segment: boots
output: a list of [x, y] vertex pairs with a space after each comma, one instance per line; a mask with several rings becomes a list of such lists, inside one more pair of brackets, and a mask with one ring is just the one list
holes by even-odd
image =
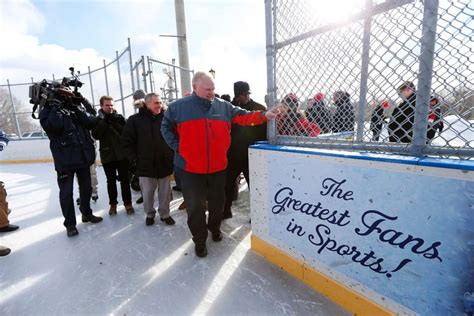
[[206, 244], [196, 244], [195, 247], [195, 252], [196, 256], [201, 257], [201, 258], [206, 257], [208, 253], [207, 250]]
[[109, 215], [116, 215], [117, 213], [117, 205], [115, 204], [111, 204], [109, 210]]
[[67, 228], [66, 226], [67, 235], [68, 237], [72, 237], [79, 234], [79, 233], [76, 227], [74, 226], [68, 226]]
[[126, 204], [125, 207], [127, 215], [131, 215], [135, 213], [135, 211], [132, 205], [133, 204]]
[[215, 242], [218, 242], [222, 240], [222, 234], [220, 230], [219, 230], [215, 232], [211, 232], [212, 236], [212, 240]]
[[0, 245], [0, 256], [7, 256], [11, 251], [11, 249]]
[[174, 219], [170, 216], [166, 218], [161, 218], [159, 219], [167, 224], [165, 225], [174, 225], [175, 223]]
[[102, 221], [102, 217], [96, 216], [92, 214], [88, 215], [82, 215], [82, 222], [85, 223], [89, 222], [94, 223], [98, 223], [98, 222]]

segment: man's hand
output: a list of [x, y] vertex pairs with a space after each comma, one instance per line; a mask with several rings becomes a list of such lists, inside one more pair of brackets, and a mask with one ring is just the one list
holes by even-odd
[[104, 113], [104, 121], [110, 124], [111, 123], [112, 123], [114, 119], [114, 115], [111, 113]]
[[276, 106], [267, 111], [266, 110], [265, 116], [268, 120], [272, 120], [275, 119], [278, 114], [280, 114], [281, 111], [280, 110], [281, 106], [279, 105], [277, 106]]

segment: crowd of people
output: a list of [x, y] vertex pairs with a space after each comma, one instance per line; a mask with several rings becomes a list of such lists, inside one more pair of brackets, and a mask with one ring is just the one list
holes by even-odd
[[[173, 173], [182, 192], [188, 217], [187, 221], [195, 246], [195, 252], [198, 257], [205, 257], [207, 253], [206, 241], [209, 229], [213, 241], [218, 242], [223, 239], [220, 227], [222, 219], [232, 217], [231, 206], [233, 196], [227, 196], [226, 192], [234, 192], [240, 172], [244, 172], [248, 182], [248, 164], [245, 153], [240, 152], [240, 148], [246, 147], [254, 141], [266, 138], [265, 123], [279, 115], [279, 106], [269, 110], [250, 99], [250, 86], [245, 82], [236, 82], [234, 86], [235, 97], [231, 102], [215, 96], [214, 80], [204, 72], [197, 72], [192, 80], [193, 92], [171, 103], [166, 107], [158, 94], [139, 91], [134, 92], [134, 104], [139, 112], [126, 119], [115, 111], [112, 96], [101, 96], [98, 115], [89, 114], [80, 106], [66, 107], [55, 104], [46, 104], [39, 115], [41, 126], [48, 135], [59, 187], [59, 199], [67, 235], [71, 237], [78, 235], [73, 196], [74, 177], [77, 177], [79, 188], [79, 206], [82, 222], [96, 224], [102, 221], [102, 217], [94, 215], [91, 206], [92, 187], [91, 176], [91, 167], [96, 161], [95, 141], [98, 142], [100, 158], [107, 181], [107, 190], [109, 201], [109, 216], [117, 215], [118, 197], [117, 180], [120, 184], [122, 202], [128, 215], [134, 214], [130, 185], [130, 171], [138, 178], [145, 214], [145, 225], [150, 226], [155, 224], [156, 210], [154, 206], [156, 191], [158, 192], [158, 213], [161, 221], [166, 225], [174, 225], [175, 221], [170, 214], [170, 202], [172, 198], [171, 177]], [[1, 209], [0, 218], [0, 231], [9, 231], [19, 228], [6, 221], [6, 192], [2, 186], [0, 192]], [[10, 249], [0, 247], [0, 255], [7, 255]], [[228, 166], [232, 168], [232, 174], [227, 178]], [[231, 139], [231, 133], [236, 136]]]
[[[312, 105], [301, 112], [298, 97], [292, 93], [285, 95], [279, 104], [270, 110], [250, 98], [251, 92], [249, 84], [243, 81], [234, 82], [234, 99], [227, 95], [216, 97], [213, 78], [203, 72], [197, 72], [192, 79], [193, 92], [165, 106], [159, 95], [138, 90], [132, 95], [137, 113], [126, 119], [114, 110], [114, 99], [110, 96], [102, 96], [99, 101], [100, 109], [97, 115], [91, 115], [79, 106], [75, 107], [45, 106], [40, 113], [40, 122], [49, 139], [59, 188], [59, 199], [67, 235], [71, 237], [78, 235], [73, 195], [73, 182], [76, 175], [79, 187], [79, 206], [82, 222], [96, 224], [104, 219], [93, 214], [90, 203], [93, 191], [96, 155], [95, 142], [99, 143], [100, 158], [106, 178], [110, 217], [117, 214], [118, 199], [117, 180], [120, 184], [121, 197], [127, 215], [136, 213], [132, 201], [130, 174], [137, 181], [142, 195], [137, 203], [143, 202], [146, 226], [155, 225], [156, 210], [154, 206], [156, 191], [158, 196], [158, 213], [161, 221], [166, 225], [174, 225], [175, 221], [170, 214], [170, 203], [172, 199], [171, 175], [177, 180], [174, 189], [182, 191], [184, 203], [178, 208], [187, 210], [187, 223], [195, 245], [195, 252], [198, 257], [207, 257], [206, 243], [209, 231], [214, 242], [222, 241], [221, 221], [232, 217], [232, 201], [236, 199], [240, 177], [242, 173], [250, 187], [248, 156], [248, 146], [267, 137], [266, 121], [275, 119], [278, 135], [317, 137], [321, 134], [355, 131], [355, 112], [348, 93], [344, 91], [335, 92], [332, 99], [336, 109], [332, 114], [324, 101], [324, 93], [316, 93]], [[403, 101], [395, 108], [387, 125], [390, 142], [410, 143], [412, 139], [416, 96], [415, 86], [410, 82], [405, 82], [397, 90]], [[373, 134], [372, 141], [378, 141], [383, 127], [387, 119], [387, 111], [391, 106], [388, 101], [383, 101], [373, 109], [370, 128]], [[427, 137], [428, 141], [434, 138], [436, 131], [442, 132], [443, 126], [438, 98], [431, 97]], [[19, 229], [8, 221], [9, 210], [4, 185], [0, 181], [0, 233]], [[7, 255], [11, 250], [0, 245], [0, 256]]]
[[[282, 106], [282, 112], [277, 119], [277, 130], [279, 135], [316, 137], [320, 134], [332, 134], [336, 136], [340, 133], [349, 132], [354, 132], [356, 124], [355, 117], [355, 110], [348, 92], [339, 90], [332, 95], [332, 102], [335, 109], [331, 111], [330, 107], [325, 103], [325, 95], [321, 92], [316, 93], [305, 110], [301, 110], [297, 95], [293, 93], [286, 94], [281, 101]], [[411, 143], [413, 136], [413, 131], [415, 119], [416, 93], [416, 87], [412, 82], [407, 81], [397, 88], [397, 93], [403, 101], [394, 108], [388, 100], [384, 100], [377, 104], [370, 114], [370, 130], [372, 134], [371, 141], [379, 141], [385, 124], [388, 132], [388, 142]], [[439, 97], [431, 96], [428, 110], [427, 143], [431, 142], [437, 133], [442, 133], [444, 126], [442, 118]]]

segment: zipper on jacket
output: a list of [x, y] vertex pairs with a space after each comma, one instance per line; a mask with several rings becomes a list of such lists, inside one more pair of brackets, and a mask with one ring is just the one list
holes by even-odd
[[216, 138], [214, 136], [214, 134], [211, 122], [209, 122], [209, 128], [211, 132], [212, 138], [212, 139]]
[[208, 127], [208, 120], [206, 119], [205, 118], [206, 135], [207, 154], [208, 166], [207, 173], [211, 172], [210, 171], [210, 146], [209, 142]]

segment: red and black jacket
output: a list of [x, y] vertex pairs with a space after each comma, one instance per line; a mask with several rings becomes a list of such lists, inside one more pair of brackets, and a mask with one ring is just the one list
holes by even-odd
[[231, 124], [246, 125], [259, 125], [267, 121], [263, 111], [247, 111], [239, 107], [235, 107], [231, 103], [218, 98], [211, 101], [198, 97], [194, 92], [192, 95], [175, 101], [169, 105], [164, 117], [161, 130], [164, 139], [175, 152], [174, 165], [190, 173], [205, 174], [218, 172], [227, 169], [227, 153], [231, 140], [230, 134]]

